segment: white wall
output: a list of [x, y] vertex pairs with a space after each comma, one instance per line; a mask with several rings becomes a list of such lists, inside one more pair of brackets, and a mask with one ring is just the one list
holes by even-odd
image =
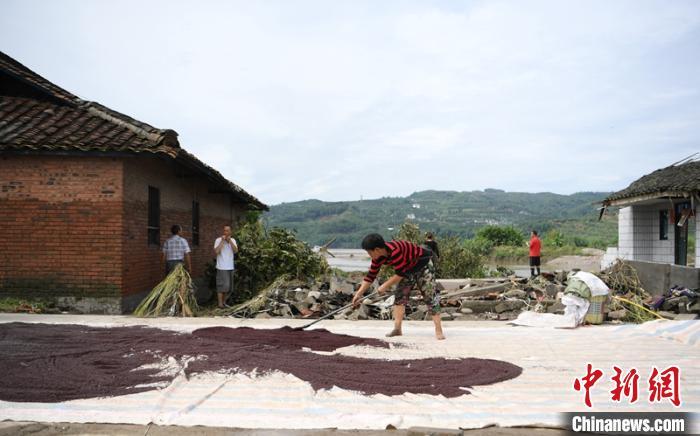
[[660, 211], [665, 210], [669, 210], [670, 204], [653, 206], [651, 220], [651, 238], [652, 256], [651, 261], [656, 262], [673, 264], [675, 260], [675, 230], [669, 214], [668, 235], [668, 240], [660, 240], [659, 229]]
[[[631, 206], [620, 209], [618, 225], [618, 244], [617, 257], [622, 259], [647, 261], [663, 263], [674, 263], [674, 231], [673, 224], [669, 222], [668, 240], [660, 240], [659, 229], [659, 215], [661, 210], [668, 210], [669, 204], [663, 204], [643, 206]], [[612, 251], [608, 254], [613, 255]]]
[[700, 222], [697, 217], [695, 217], [696, 223], [695, 221], [696, 229], [696, 249], [695, 254], [696, 252], [695, 263], [695, 268], [700, 268]]
[[632, 260], [634, 257], [634, 230], [633, 221], [634, 215], [632, 206], [619, 209], [618, 220], [618, 249], [617, 254], [619, 258]]

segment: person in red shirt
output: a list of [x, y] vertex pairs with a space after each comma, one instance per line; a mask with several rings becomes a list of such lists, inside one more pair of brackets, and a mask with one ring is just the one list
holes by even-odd
[[532, 230], [531, 234], [531, 238], [529, 242], [529, 261], [532, 278], [540, 274], [541, 254], [541, 241], [538, 237], [538, 231]]
[[395, 274], [378, 287], [378, 294], [384, 294], [395, 285], [394, 294], [395, 299], [393, 308], [394, 328], [386, 337], [398, 336], [402, 335], [402, 323], [405, 312], [405, 306], [408, 302], [412, 289], [418, 289], [422, 296], [424, 302], [429, 308], [435, 327], [435, 335], [438, 340], [446, 339], [441, 328], [440, 305], [440, 295], [437, 289], [432, 259], [434, 255], [429, 248], [419, 246], [408, 241], [396, 240], [385, 242], [382, 236], [375, 233], [366, 236], [362, 242], [362, 248], [367, 251], [372, 260], [370, 269], [362, 284], [355, 294], [352, 301], [355, 306], [359, 304], [365, 292], [372, 284], [383, 265], [388, 265], [394, 268]]

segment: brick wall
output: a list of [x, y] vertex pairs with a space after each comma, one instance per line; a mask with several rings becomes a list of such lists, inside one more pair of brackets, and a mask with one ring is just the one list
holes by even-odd
[[[180, 235], [186, 238], [192, 249], [193, 277], [203, 277], [206, 263], [213, 259], [213, 241], [221, 232], [221, 228], [224, 224], [233, 223], [235, 228], [236, 221], [243, 216], [245, 208], [241, 205], [232, 205], [228, 194], [209, 193], [212, 188], [202, 176], [194, 176], [173, 162], [156, 157], [141, 156], [137, 158], [124, 158], [125, 193], [124, 210], [125, 223], [124, 230], [124, 295], [136, 295], [148, 291], [163, 278], [164, 273], [161, 264], [161, 247], [148, 244], [147, 230], [148, 214], [148, 186], [158, 188], [160, 192], [160, 245], [171, 235], [170, 228], [173, 224], [180, 224], [184, 230]], [[200, 246], [194, 246], [192, 242], [192, 200], [197, 200], [200, 204]]]
[[123, 283], [121, 273], [123, 173], [121, 160], [107, 157], [2, 155], [0, 159], [0, 293], [25, 296], [42, 295], [51, 297], [81, 295], [96, 296], [118, 296]]

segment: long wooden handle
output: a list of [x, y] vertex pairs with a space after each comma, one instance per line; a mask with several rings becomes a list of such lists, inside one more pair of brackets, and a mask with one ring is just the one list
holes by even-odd
[[[317, 319], [310, 323], [299, 328], [301, 330], [305, 329], [323, 320], [352, 306], [353, 304], [352, 302], [334, 311], [327, 314], [322, 317]], [[377, 295], [376, 291], [363, 297], [360, 301], [361, 302], [370, 297]]]

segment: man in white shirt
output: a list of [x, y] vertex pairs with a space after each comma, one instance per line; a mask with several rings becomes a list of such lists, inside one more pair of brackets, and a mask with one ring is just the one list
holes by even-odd
[[223, 235], [215, 240], [214, 247], [216, 255], [216, 282], [218, 303], [218, 307], [222, 308], [226, 307], [225, 302], [229, 293], [233, 292], [234, 260], [234, 254], [238, 252], [238, 247], [235, 239], [231, 237], [231, 227], [227, 225], [223, 227]]

